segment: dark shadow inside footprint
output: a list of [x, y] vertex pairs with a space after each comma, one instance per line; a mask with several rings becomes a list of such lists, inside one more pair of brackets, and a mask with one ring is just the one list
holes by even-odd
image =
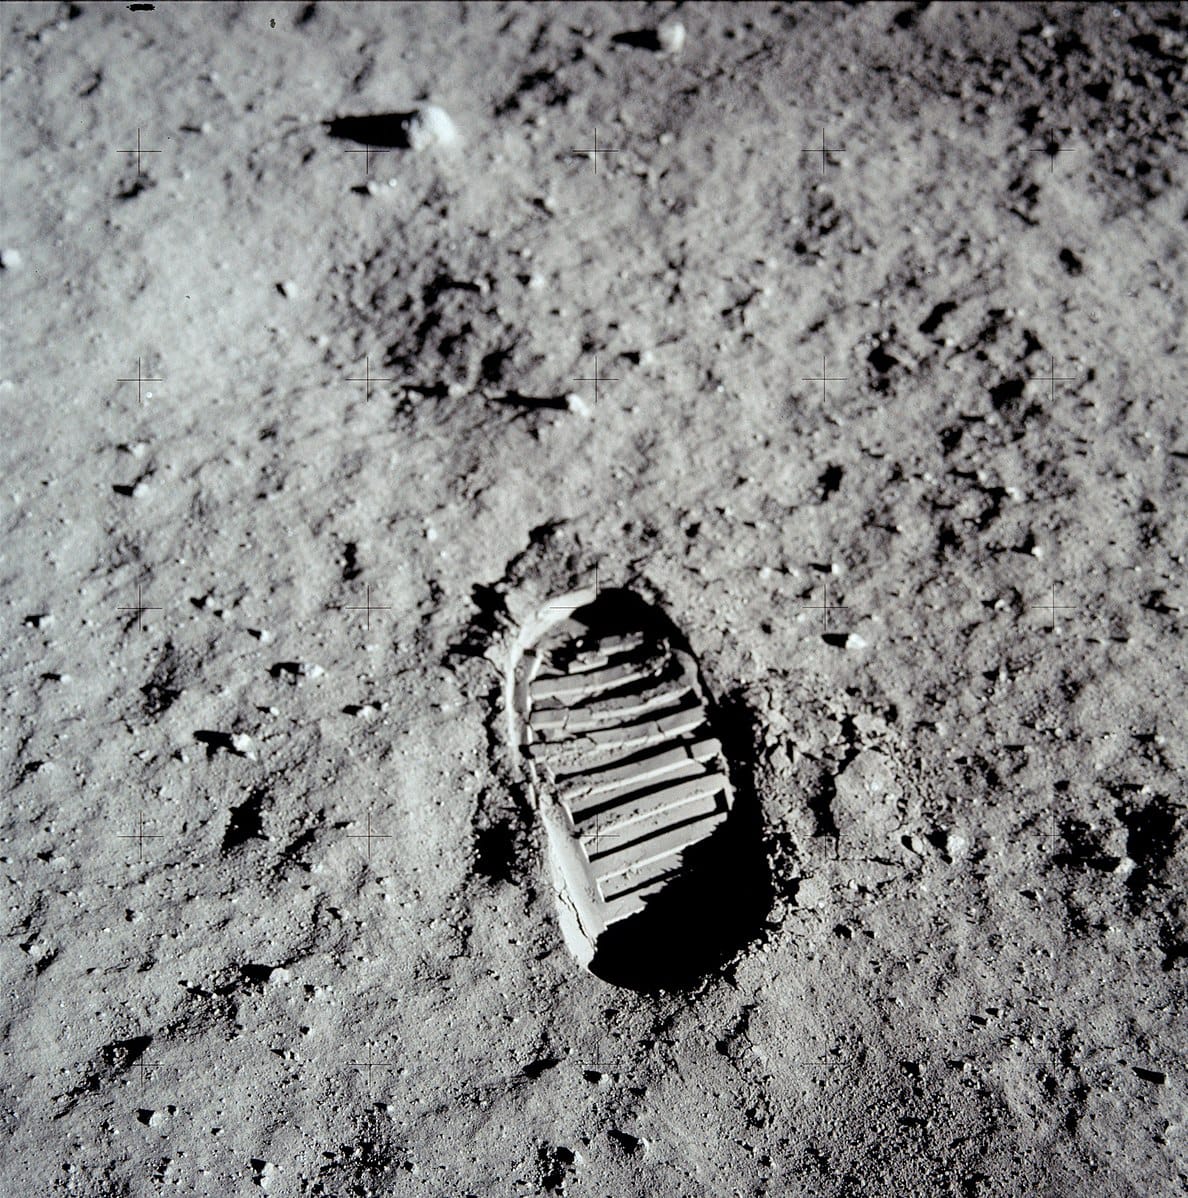
[[323, 123], [331, 137], [352, 141], [364, 146], [398, 149], [409, 149], [407, 123], [416, 113], [406, 112], [380, 113], [368, 115], [335, 117]]
[[590, 971], [609, 983], [644, 992], [660, 990], [681, 991], [698, 985], [727, 962], [755, 936], [772, 904], [771, 881], [753, 817], [740, 794], [729, 819], [715, 834], [686, 853], [680, 874], [638, 914], [609, 926], [598, 940]]

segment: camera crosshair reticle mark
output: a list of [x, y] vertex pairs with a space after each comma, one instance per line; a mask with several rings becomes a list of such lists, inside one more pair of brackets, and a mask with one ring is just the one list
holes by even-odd
[[147, 611], [156, 610], [164, 610], [160, 607], [155, 605], [144, 605], [142, 601], [142, 586], [138, 582], [137, 587], [137, 602], [135, 606], [121, 606], [116, 610], [135, 612], [137, 617], [137, 622], [142, 632], [143, 630], [143, 613]]
[[143, 1094], [149, 1079], [148, 1075], [152, 1070], [156, 1070], [167, 1067], [163, 1064], [158, 1062], [151, 1062], [138, 1060], [128, 1064], [126, 1068], [140, 1071], [139, 1092]]
[[804, 381], [821, 382], [822, 390], [822, 403], [827, 403], [827, 383], [834, 381], [848, 381], [848, 376], [828, 376], [826, 372], [825, 357], [824, 352], [822, 355], [822, 374], [819, 376], [805, 376]]
[[367, 1047], [367, 1059], [364, 1061], [355, 1061], [349, 1062], [350, 1065], [361, 1070], [366, 1069], [368, 1077], [368, 1085], [370, 1086], [372, 1082], [372, 1074], [374, 1069], [387, 1069], [392, 1067], [392, 1062], [385, 1060], [377, 1060], [372, 1057], [372, 1047], [369, 1043]]
[[1050, 402], [1055, 404], [1055, 381], [1077, 381], [1077, 376], [1056, 376], [1054, 372], [1054, 356], [1050, 354], [1049, 372], [1044, 374], [1029, 376], [1029, 381], [1041, 381], [1050, 383]]
[[367, 833], [352, 834], [348, 833], [348, 838], [364, 839], [367, 843], [367, 859], [370, 864], [372, 858], [372, 841], [375, 839], [390, 838], [390, 834], [381, 834], [372, 832], [371, 819], [371, 813], [367, 814]]
[[365, 376], [348, 376], [346, 381], [365, 383], [365, 402], [369, 402], [373, 389], [372, 384], [379, 382], [390, 382], [395, 381], [392, 377], [374, 376], [370, 375], [370, 361], [369, 355], [365, 357]]
[[594, 128], [593, 147], [589, 149], [576, 149], [571, 152], [571, 156], [587, 156], [592, 159], [594, 168], [593, 173], [597, 175], [598, 163], [598, 156], [621, 153], [620, 149], [609, 149], [598, 145], [598, 129]]
[[[585, 600], [569, 605], [549, 605], [547, 610], [552, 611], [573, 611], [585, 605]], [[594, 592], [596, 598], [600, 593], [599, 567], [597, 564], [593, 567], [594, 581]]]
[[1058, 610], [1068, 610], [1077, 611], [1076, 605], [1059, 605], [1055, 604], [1055, 584], [1052, 584], [1050, 590], [1050, 598], [1048, 603], [1044, 604], [1034, 604], [1029, 606], [1033, 609], [1044, 610], [1050, 612], [1050, 618], [1049, 631], [1056, 631], [1056, 621], [1055, 612]]
[[390, 605], [374, 605], [370, 603], [370, 584], [365, 584], [365, 603], [361, 605], [337, 605], [332, 609], [337, 610], [365, 611], [365, 629], [369, 631], [370, 627], [370, 613], [374, 610], [391, 610]]
[[[138, 404], [143, 405], [143, 384], [152, 382], [163, 381], [163, 377], [143, 376], [142, 358], [137, 357], [137, 375], [134, 377], [121, 377], [116, 380], [120, 383], [125, 383], [136, 382], [138, 390]], [[149, 391], [149, 397], [152, 398], [152, 393]]]
[[144, 822], [145, 824], [143, 813], [138, 813], [138, 819], [137, 832], [126, 834], [118, 834], [119, 838], [135, 840], [138, 844], [138, 863], [143, 863], [143, 844], [146, 839], [161, 838], [163, 834], [144, 833]]
[[[824, 127], [822, 127], [821, 134], [821, 144], [820, 148], [808, 148], [801, 151], [802, 155], [809, 154], [816, 154], [820, 156], [821, 173], [824, 174], [828, 154], [844, 152], [845, 146], [829, 147], [826, 146], [826, 135]], [[829, 165], [838, 165], [835, 163], [829, 163]]]
[[362, 148], [356, 149], [348, 149], [343, 152], [349, 154], [363, 154], [365, 157], [365, 163], [364, 186], [371, 177], [370, 170], [371, 159], [372, 155], [393, 152], [390, 148], [379, 147], [369, 144], [365, 144]]
[[1054, 174], [1054, 170], [1058, 154], [1075, 152], [1073, 149], [1060, 147], [1050, 140], [1043, 147], [1031, 147], [1031, 153], [1043, 153], [1049, 155], [1050, 165], [1050, 174]]
[[829, 633], [829, 613], [835, 611], [850, 610], [845, 604], [830, 604], [828, 600], [828, 585], [823, 583], [823, 596], [821, 604], [811, 604], [801, 605], [801, 610], [820, 611], [823, 616], [823, 630]]
[[599, 369], [599, 355], [594, 355], [594, 372], [593, 376], [583, 377], [575, 377], [572, 381], [583, 382], [592, 382], [594, 386], [594, 403], [597, 407], [599, 396], [599, 390], [600, 384], [620, 381], [620, 378], [601, 375]]
[[164, 152], [160, 149], [155, 149], [143, 148], [141, 144], [141, 129], [138, 127], [136, 132], [137, 144], [135, 149], [122, 149], [115, 151], [122, 154], [135, 155], [137, 164], [137, 176], [144, 174], [142, 167], [141, 156], [145, 154], [158, 154]]

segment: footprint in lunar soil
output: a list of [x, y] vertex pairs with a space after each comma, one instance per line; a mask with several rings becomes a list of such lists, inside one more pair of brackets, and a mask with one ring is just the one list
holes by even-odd
[[750, 937], [767, 908], [768, 884], [757, 840], [739, 811], [714, 712], [691, 652], [669, 618], [628, 590], [577, 590], [552, 602], [523, 630], [508, 682], [514, 742], [523, 752], [535, 804], [544, 823], [564, 939], [580, 963], [605, 980], [638, 989], [679, 988], [693, 983], [729, 958]]

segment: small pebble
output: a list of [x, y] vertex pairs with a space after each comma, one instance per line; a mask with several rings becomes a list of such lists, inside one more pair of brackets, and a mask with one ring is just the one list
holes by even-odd
[[445, 110], [435, 105], [427, 105], [419, 110], [407, 123], [406, 132], [410, 148], [417, 153], [435, 147], [448, 148], [460, 142], [460, 135], [454, 123]]
[[568, 393], [565, 398], [568, 410], [573, 413], [583, 418], [588, 420], [592, 419], [592, 412], [589, 406], [581, 396], [575, 393]]
[[668, 18], [660, 23], [657, 29], [657, 37], [662, 53], [670, 55], [679, 54], [683, 48], [686, 40], [686, 29], [682, 22], [675, 18]]
[[0, 269], [16, 271], [20, 269], [22, 265], [22, 256], [19, 250], [12, 248], [0, 249]]

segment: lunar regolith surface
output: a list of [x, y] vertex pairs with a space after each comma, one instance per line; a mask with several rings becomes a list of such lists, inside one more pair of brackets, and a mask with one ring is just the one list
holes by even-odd
[[2, 677], [0, 1196], [743, 1198], [1164, 1198], [1188, 1185], [1185, 608], [1186, 45], [1185, 8], [1173, 4], [77, 3], [0, 8], [0, 297], [3, 306]]

